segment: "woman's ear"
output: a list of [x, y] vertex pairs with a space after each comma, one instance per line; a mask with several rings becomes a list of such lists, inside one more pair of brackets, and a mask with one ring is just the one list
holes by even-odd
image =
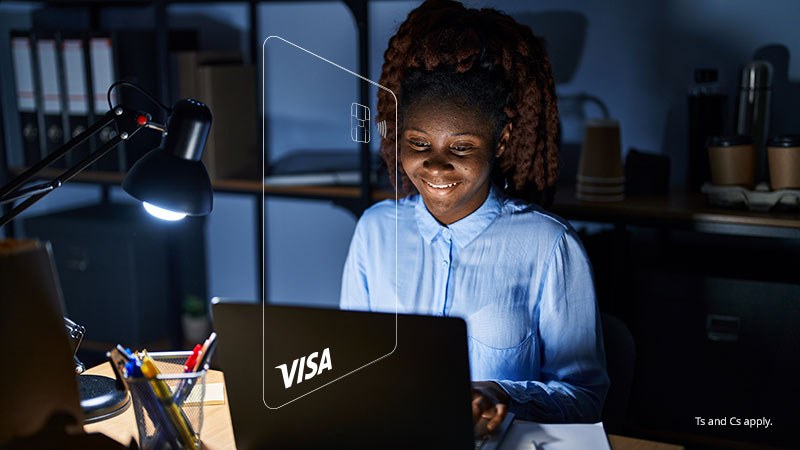
[[499, 139], [495, 154], [495, 158], [501, 157], [505, 150], [509, 140], [510, 135], [512, 128], [512, 123], [508, 122], [503, 129], [501, 133], [500, 139]]

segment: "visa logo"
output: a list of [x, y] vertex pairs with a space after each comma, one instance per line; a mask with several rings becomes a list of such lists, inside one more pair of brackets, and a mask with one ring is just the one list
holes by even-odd
[[[304, 356], [299, 359], [295, 359], [289, 369], [287, 363], [274, 367], [279, 370], [280, 368], [286, 390], [291, 387], [295, 381], [296, 375], [296, 383], [300, 383], [304, 380], [308, 380], [321, 373], [325, 370], [332, 370], [332, 363], [329, 348], [324, 348], [318, 364], [316, 361], [320, 352], [312, 352], [308, 357]], [[304, 369], [307, 369], [306, 374], [303, 373]]]

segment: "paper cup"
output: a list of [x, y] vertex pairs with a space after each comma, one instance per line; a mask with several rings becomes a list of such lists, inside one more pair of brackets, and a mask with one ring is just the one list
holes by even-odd
[[713, 137], [709, 139], [708, 150], [712, 184], [721, 186], [736, 185], [750, 189], [754, 186], [755, 164], [755, 150], [751, 138], [744, 136], [732, 136], [730, 137]]
[[800, 188], [800, 135], [782, 136], [774, 138], [769, 141], [768, 152], [768, 157], [770, 176], [770, 184], [772, 190], [788, 189], [795, 189]]

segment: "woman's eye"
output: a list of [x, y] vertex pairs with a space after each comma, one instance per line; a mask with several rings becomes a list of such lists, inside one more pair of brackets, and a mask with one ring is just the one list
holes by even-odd
[[425, 142], [412, 140], [409, 140], [409, 144], [417, 149], [427, 149], [429, 146], [429, 144]]
[[450, 147], [453, 152], [458, 153], [465, 153], [472, 149], [473, 147], [465, 145], [455, 145], [457, 146], [452, 146]]

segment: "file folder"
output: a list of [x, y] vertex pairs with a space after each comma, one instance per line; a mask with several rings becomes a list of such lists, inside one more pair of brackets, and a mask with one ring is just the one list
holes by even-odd
[[[56, 37], [51, 34], [39, 34], [36, 40], [39, 75], [38, 75], [41, 85], [41, 102], [43, 114], [44, 147], [41, 153], [45, 156], [55, 151], [65, 143], [63, 125], [61, 86], [59, 82], [59, 69]], [[66, 168], [66, 162], [63, 158], [51, 164], [54, 167]]]
[[[63, 62], [63, 75], [65, 87], [66, 103], [66, 118], [65, 133], [67, 139], [71, 139], [86, 130], [90, 124], [89, 117], [89, 93], [86, 69], [88, 65], [88, 61], [86, 57], [85, 40], [78, 34], [64, 34], [61, 40], [61, 54]], [[91, 149], [88, 141], [70, 153], [71, 159], [68, 163], [75, 164], [88, 156]]]
[[42, 159], [41, 148], [39, 141], [39, 130], [34, 80], [32, 40], [30, 35], [22, 32], [12, 32], [12, 55], [14, 70], [17, 105], [20, 117], [20, 130], [23, 148], [23, 165], [30, 166]]
[[[100, 117], [108, 111], [107, 92], [109, 87], [116, 79], [114, 60], [114, 49], [111, 37], [107, 35], [94, 35], [89, 38], [89, 47], [91, 72], [92, 111], [95, 117]], [[120, 163], [119, 150], [111, 152], [97, 162], [94, 167], [95, 170], [119, 172], [124, 169]], [[100, 130], [96, 144], [98, 148], [117, 135], [117, 131], [114, 125], [110, 125]], [[119, 104], [116, 89], [112, 94], [112, 104]]]

